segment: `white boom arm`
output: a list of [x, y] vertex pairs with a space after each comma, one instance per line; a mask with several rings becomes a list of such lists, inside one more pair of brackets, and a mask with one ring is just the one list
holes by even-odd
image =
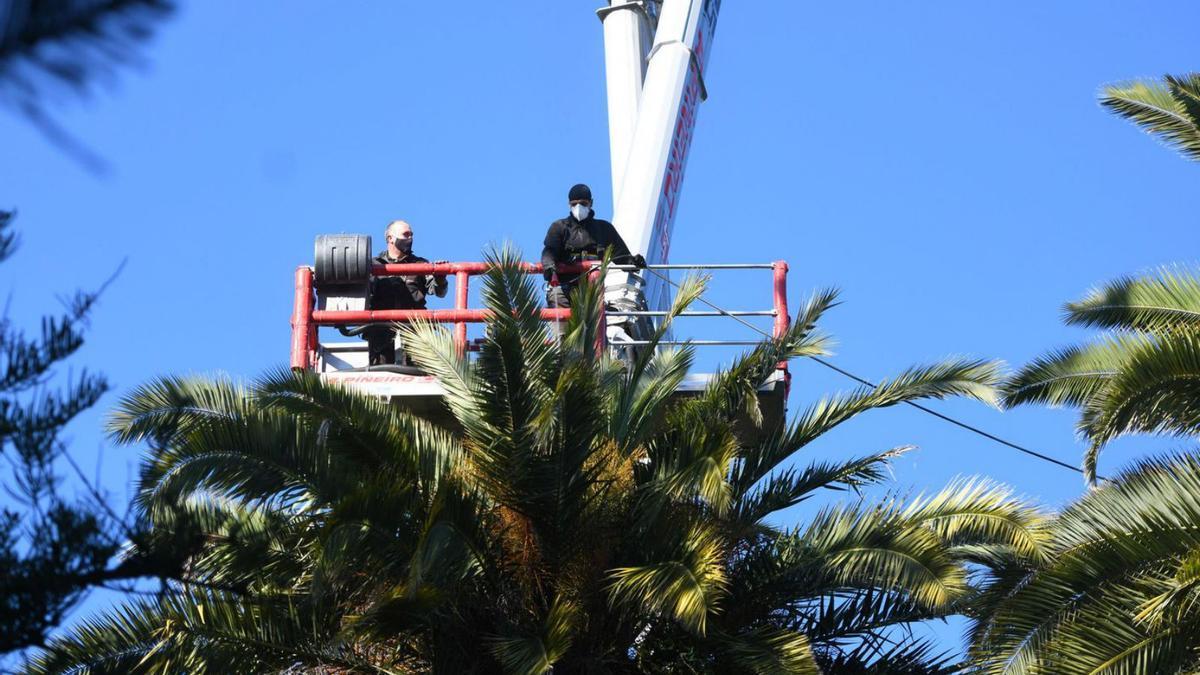
[[615, 211], [626, 163], [633, 139], [645, 74], [646, 60], [653, 38], [657, 6], [645, 0], [628, 1], [613, 0], [612, 4], [597, 11], [603, 22], [613, 197]]
[[[605, 20], [606, 65], [608, 73], [611, 148], [614, 186], [614, 225], [633, 252], [643, 254], [651, 264], [668, 262], [672, 230], [699, 104], [706, 98], [704, 76], [721, 2], [717, 0], [663, 0], [638, 97], [628, 96], [638, 74], [627, 62], [641, 51], [639, 30], [631, 30], [630, 23], [652, 14], [618, 10], [617, 5], [631, 4], [614, 1]], [[670, 304], [670, 288], [652, 275], [645, 285], [647, 306], [661, 310]], [[608, 279], [609, 288], [625, 282], [618, 272]], [[631, 136], [628, 131], [631, 112], [636, 118]]]

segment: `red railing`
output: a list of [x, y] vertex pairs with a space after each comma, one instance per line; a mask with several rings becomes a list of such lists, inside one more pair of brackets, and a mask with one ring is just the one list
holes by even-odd
[[[323, 326], [422, 320], [454, 324], [454, 341], [460, 350], [467, 349], [467, 324], [487, 321], [491, 310], [468, 308], [470, 277], [485, 274], [489, 269], [489, 264], [478, 262], [432, 263], [375, 265], [372, 269], [373, 276], [391, 276], [420, 274], [455, 276], [454, 309], [333, 311], [314, 309], [313, 269], [307, 266], [298, 267], [295, 277], [295, 300], [292, 318], [291, 367], [298, 369], [309, 369], [315, 366], [318, 345], [317, 328]], [[786, 282], [788, 269], [787, 262], [778, 261], [767, 264], [725, 265], [653, 265], [650, 269], [740, 269], [769, 268], [773, 270], [773, 309], [765, 312], [695, 312], [696, 316], [774, 314], [773, 333], [777, 337], [788, 330], [790, 323], [788, 311]], [[559, 274], [597, 273], [600, 268], [594, 264], [559, 265]], [[570, 316], [570, 309], [541, 309], [541, 319], [548, 321], [566, 321]], [[541, 264], [524, 264], [526, 274], [541, 274], [543, 269]], [[652, 312], [613, 312], [613, 315], [656, 314]], [[598, 347], [603, 348], [604, 329], [598, 331]], [[602, 302], [600, 326], [606, 325]], [[779, 367], [786, 371], [786, 363]]]

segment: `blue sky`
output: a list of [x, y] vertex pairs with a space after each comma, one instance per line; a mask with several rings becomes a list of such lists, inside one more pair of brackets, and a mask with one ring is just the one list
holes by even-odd
[[[147, 62], [89, 100], [59, 105], [58, 119], [112, 167], [105, 176], [88, 172], [13, 114], [0, 115], [0, 208], [18, 208], [23, 247], [0, 271], [12, 319], [31, 327], [71, 289], [96, 287], [125, 259], [128, 265], [102, 300], [85, 347], [73, 364], [107, 372], [117, 389], [69, 430], [76, 455], [118, 499], [125, 496], [138, 451], [110, 446], [101, 432], [103, 414], [122, 393], [158, 374], [224, 372], [248, 378], [287, 361], [292, 270], [310, 261], [314, 235], [339, 231], [380, 233], [387, 221], [401, 217], [413, 223], [419, 255], [473, 261], [488, 242], [513, 241], [533, 258], [549, 221], [566, 214], [565, 191], [575, 181], [592, 184], [600, 216], [611, 215], [602, 40], [595, 0], [529, 3], [421, 3], [184, 3], [145, 52]], [[817, 288], [838, 286], [844, 302], [823, 325], [838, 340], [836, 363], [871, 379], [952, 354], [1002, 359], [1012, 366], [1088, 335], [1060, 324], [1060, 306], [1102, 281], [1169, 263], [1195, 264], [1196, 215], [1190, 204], [1198, 168], [1097, 106], [1095, 93], [1103, 83], [1195, 69], [1198, 7], [1190, 3], [1091, 1], [1044, 3], [817, 3], [761, 0], [723, 3], [676, 226], [672, 262], [789, 261], [792, 304]], [[1083, 491], [1080, 478], [906, 408], [876, 412], [830, 434], [797, 461], [919, 445], [895, 464], [896, 488], [933, 491], [958, 475], [987, 475], [1049, 505], [1060, 505]], [[1081, 454], [1071, 412], [1030, 408], [1003, 413], [957, 400], [936, 408], [1075, 464]], [[769, 277], [745, 272], [717, 277], [710, 298], [729, 308], [766, 308]], [[791, 408], [853, 384], [810, 363], [796, 363]], [[1118, 443], [1100, 457], [1102, 474], [1143, 454], [1180, 447], [1176, 441], [1147, 438]], [[732, 326], [688, 324], [693, 337], [746, 337]], [[705, 350], [699, 370], [708, 370], [730, 354]]]

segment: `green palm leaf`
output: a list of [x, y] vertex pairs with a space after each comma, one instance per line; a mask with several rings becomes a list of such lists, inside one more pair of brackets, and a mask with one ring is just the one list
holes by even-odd
[[1093, 673], [1191, 672], [1198, 647], [1190, 597], [1194, 576], [1194, 552], [1200, 544], [1200, 459], [1194, 453], [1144, 460], [1088, 493], [1049, 523], [1047, 555], [988, 610], [977, 636], [972, 654], [984, 673]]
[[140, 602], [97, 619], [86, 621], [71, 635], [53, 640], [45, 653], [31, 660], [30, 673], [160, 673], [183, 672], [195, 673], [262, 672], [286, 667], [299, 657], [361, 672], [388, 672], [355, 655], [353, 650], [334, 641], [328, 624], [301, 603], [279, 603], [247, 602], [219, 594], [191, 592], [165, 598], [162, 603]]
[[807, 637], [803, 633], [766, 627], [744, 631], [734, 636], [722, 636], [718, 637], [726, 646], [729, 660], [740, 669], [765, 675], [778, 673], [792, 675], [820, 675], [821, 671], [814, 659]]
[[826, 398], [802, 412], [783, 433], [772, 436], [766, 443], [747, 454], [734, 479], [736, 490], [742, 494], [791, 455], [828, 431], [866, 411], [924, 399], [939, 399], [955, 396], [964, 396], [990, 403], [995, 399], [994, 385], [999, 381], [999, 363], [979, 360], [958, 359], [910, 369], [893, 379], [883, 381], [873, 388], [862, 388], [847, 395]]
[[1048, 554], [1049, 536], [1046, 530], [1046, 516], [1028, 501], [1014, 497], [1010, 488], [985, 479], [968, 479], [955, 481], [934, 495], [912, 499], [899, 515], [910, 526], [918, 526], [930, 528], [943, 542], [951, 545], [970, 544], [977, 547], [991, 545], [1014, 551], [1027, 560], [1037, 561], [1044, 560]]
[[722, 563], [724, 553], [719, 535], [710, 529], [696, 526], [681, 537], [675, 552], [678, 557], [637, 566], [617, 568], [610, 572], [609, 599], [613, 605], [665, 613], [698, 635], [704, 635], [709, 616], [717, 611], [725, 593], [726, 577]]
[[507, 672], [523, 675], [539, 675], [551, 671], [553, 667], [570, 649], [573, 634], [582, 618], [580, 608], [569, 600], [558, 598], [550, 608], [540, 634], [506, 638], [495, 638], [491, 640], [491, 649]]
[[1085, 471], [1091, 480], [1095, 478], [1097, 454], [1103, 445], [1120, 436], [1132, 433], [1168, 433], [1180, 435], [1194, 435], [1200, 431], [1200, 334], [1167, 337], [1157, 341], [1149, 341], [1132, 349], [1122, 369], [1110, 379], [1105, 388], [1086, 402], [1080, 422], [1080, 431], [1092, 442], [1085, 458]]
[[1186, 157], [1193, 160], [1200, 159], [1200, 112], [1196, 97], [1200, 92], [1200, 75], [1189, 74], [1182, 77], [1167, 76], [1163, 81], [1138, 81], [1107, 86], [1103, 90], [1100, 103], [1116, 114], [1129, 120], [1158, 137], [1170, 147], [1177, 149]]
[[1150, 275], [1121, 278], [1093, 290], [1080, 301], [1067, 304], [1065, 308], [1066, 324], [1155, 333], [1167, 333], [1200, 330], [1200, 278], [1188, 270], [1163, 268]]
[[1035, 403], [1053, 406], [1081, 406], [1102, 393], [1111, 379], [1125, 367], [1132, 353], [1149, 341], [1143, 336], [1117, 334], [1087, 345], [1066, 348], [1040, 357], [1022, 368], [1002, 386], [1003, 403], [1007, 407]]
[[826, 355], [830, 340], [816, 331], [816, 324], [822, 315], [837, 304], [837, 291], [825, 290], [814, 295], [797, 314], [787, 333], [763, 343], [735, 361], [732, 365], [716, 373], [701, 396], [686, 405], [698, 410], [698, 415], [730, 419], [745, 413], [754, 424], [761, 424], [761, 413], [757, 405], [756, 391], [776, 368], [779, 362], [801, 357]]
[[1110, 333], [1094, 343], [1050, 353], [1027, 365], [1003, 386], [1006, 406], [1035, 402], [1051, 405], [1070, 405], [1082, 409], [1078, 429], [1090, 443], [1082, 464], [1088, 483], [1095, 483], [1098, 455], [1105, 445], [1120, 436], [1136, 433], [1165, 433], [1191, 436], [1200, 432], [1200, 279], [1192, 272], [1163, 269], [1149, 276], [1121, 279], [1091, 292], [1084, 300], [1067, 305], [1067, 323], [1108, 328]]
[[838, 463], [828, 462], [813, 463], [801, 470], [791, 469], [774, 472], [738, 499], [731, 520], [745, 524], [757, 523], [771, 514], [807, 500], [819, 489], [843, 490], [850, 489], [856, 490], [861, 487], [883, 481], [886, 476], [885, 470], [891, 460], [912, 449], [908, 446]]

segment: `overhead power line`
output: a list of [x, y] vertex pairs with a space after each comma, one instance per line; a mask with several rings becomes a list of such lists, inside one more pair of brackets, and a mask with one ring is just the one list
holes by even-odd
[[[909, 401], [904, 401], [909, 406], [990, 440], [1033, 457], [1080, 474], [1084, 473], [1082, 469], [1073, 465], [1006, 439], [917, 403]], [[773, 336], [759, 327], [722, 308], [701, 296], [697, 299], [720, 314], [731, 318], [770, 340]], [[876, 384], [819, 357], [810, 357], [813, 361], [858, 383], [874, 388]], [[645, 269], [676, 289], [681, 287], [668, 277], [654, 269]], [[1108, 480], [1103, 476], [1096, 476], [1101, 480]]]

